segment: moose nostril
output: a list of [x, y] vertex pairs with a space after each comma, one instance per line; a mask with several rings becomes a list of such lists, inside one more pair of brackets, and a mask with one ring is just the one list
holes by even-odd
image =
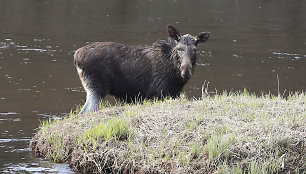
[[192, 73], [192, 67], [188, 65], [184, 65], [186, 66], [182, 66], [181, 69], [181, 77], [184, 79], [189, 79], [191, 77]]

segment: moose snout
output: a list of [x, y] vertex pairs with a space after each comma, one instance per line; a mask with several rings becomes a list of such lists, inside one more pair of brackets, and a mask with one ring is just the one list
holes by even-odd
[[181, 71], [181, 76], [184, 80], [188, 80], [192, 75], [192, 66], [190, 65], [183, 65], [183, 67], [182, 65], [180, 69]]

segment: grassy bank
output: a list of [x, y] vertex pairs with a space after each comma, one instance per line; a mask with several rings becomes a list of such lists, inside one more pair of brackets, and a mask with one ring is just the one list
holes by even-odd
[[239, 94], [224, 94], [191, 101], [184, 98], [161, 101], [146, 101], [140, 104], [107, 107], [103, 106], [98, 112], [81, 115], [70, 114], [70, 116], [62, 120], [53, 121], [49, 120], [42, 122], [41, 128], [33, 138], [30, 144], [31, 149], [39, 156], [47, 158], [53, 161], [69, 163], [73, 169], [84, 172], [113, 173], [233, 173], [288, 173], [305, 173], [306, 105], [306, 94], [293, 94], [286, 99], [268, 96], [259, 97], [245, 93]]

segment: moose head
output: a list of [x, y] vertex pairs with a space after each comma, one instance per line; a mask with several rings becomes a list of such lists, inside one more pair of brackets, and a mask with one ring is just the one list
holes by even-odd
[[211, 33], [207, 32], [202, 32], [195, 37], [188, 34], [181, 36], [178, 29], [171, 25], [168, 25], [168, 32], [170, 37], [175, 40], [174, 49], [173, 47], [172, 55], [172, 59], [175, 60], [179, 70], [180, 70], [180, 74], [183, 80], [186, 81], [190, 78], [194, 70], [194, 68], [196, 61], [196, 46], [200, 43], [207, 41]]

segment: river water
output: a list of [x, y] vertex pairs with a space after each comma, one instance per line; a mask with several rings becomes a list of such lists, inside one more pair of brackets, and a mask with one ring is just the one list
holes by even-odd
[[85, 102], [85, 94], [73, 65], [73, 54], [76, 49], [88, 43], [96, 41], [110, 41], [136, 45], [151, 45], [155, 40], [168, 38], [166, 26], [172, 24], [179, 28], [181, 34], [188, 33], [195, 35], [202, 31], [208, 31], [212, 33], [209, 41], [198, 46], [198, 62], [193, 76], [184, 89], [187, 96], [199, 98], [201, 94], [201, 88], [204, 82], [209, 82], [208, 87], [209, 92], [236, 91], [244, 89], [259, 94], [263, 92], [277, 94], [278, 88], [282, 95], [287, 95], [289, 91], [300, 91], [306, 89], [306, 1], [300, 0], [283, 1], [273, 0], [233, 0], [229, 1], [219, 0], [196, 0], [192, 1], [178, 0], [131, 0], [127, 1], [117, 0], [68, 0], [64, 1], [56, 0], [1, 0], [0, 5], [0, 173], [72, 173], [67, 165], [51, 163], [33, 156], [28, 148], [29, 141], [38, 129], [40, 121], [50, 116], [55, 119], [63, 117], [78, 105]]

